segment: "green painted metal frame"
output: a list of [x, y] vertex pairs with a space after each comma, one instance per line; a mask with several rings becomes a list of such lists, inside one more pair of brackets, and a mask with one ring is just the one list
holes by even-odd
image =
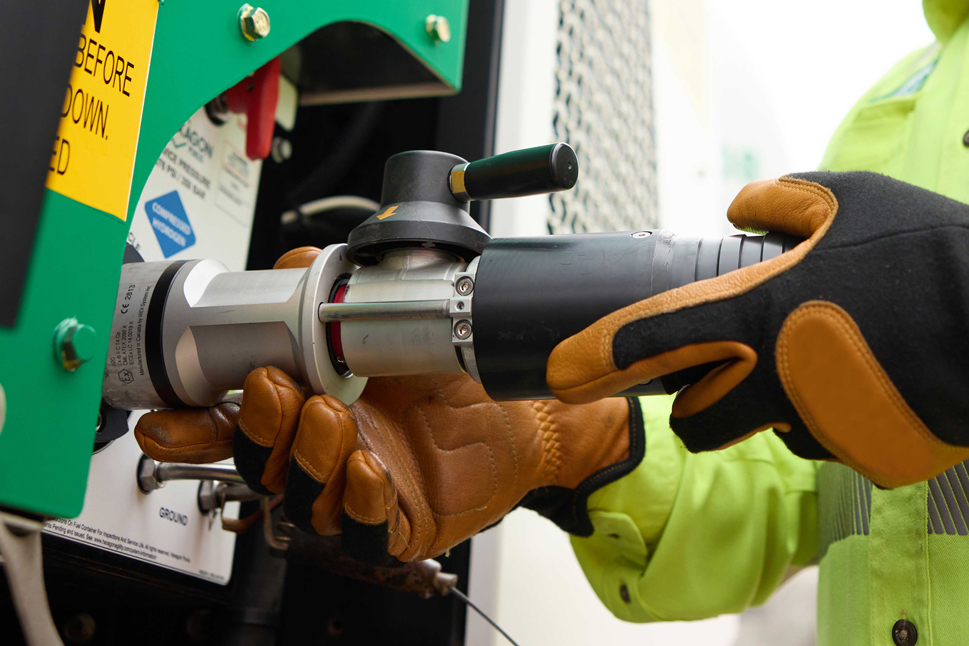
[[[126, 221], [47, 190], [17, 325], [14, 329], [0, 328], [0, 383], [7, 397], [6, 420], [0, 432], [0, 506], [51, 516], [74, 517], [81, 511], [95, 430], [110, 324], [119, 281], [121, 259], [134, 208], [153, 165], [171, 136], [200, 106], [318, 28], [339, 21], [358, 21], [373, 25], [389, 34], [457, 92], [461, 85], [468, 0], [259, 0], [272, 19], [270, 36], [252, 43], [241, 37], [236, 16], [243, 0], [165, 0], [159, 10], [135, 166]], [[70, 373], [54, 361], [53, 336], [57, 323], [70, 316], [96, 328], [101, 356]], [[425, 31], [425, 17], [431, 13], [447, 17], [453, 29], [450, 43], [435, 42]]]

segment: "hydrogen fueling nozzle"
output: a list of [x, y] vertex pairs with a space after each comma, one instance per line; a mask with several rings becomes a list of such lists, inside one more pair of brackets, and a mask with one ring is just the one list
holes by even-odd
[[[386, 164], [380, 209], [351, 232], [347, 244], [327, 246], [308, 269], [231, 272], [214, 260], [126, 264], [123, 268], [103, 389], [105, 401], [121, 409], [213, 405], [229, 390], [241, 388], [248, 372], [266, 364], [280, 368], [317, 393], [328, 393], [349, 404], [360, 395], [369, 376], [468, 373], [496, 400], [551, 398], [545, 377], [548, 355], [561, 342], [612, 311], [667, 290], [776, 257], [800, 241], [783, 235], [683, 238], [662, 230], [493, 240], [469, 216], [468, 201], [567, 190], [577, 182], [578, 164], [572, 148], [562, 143], [505, 154], [471, 163], [453, 155], [431, 151], [411, 151], [392, 156]], [[633, 389], [636, 394], [665, 393], [685, 384], [663, 378]]]

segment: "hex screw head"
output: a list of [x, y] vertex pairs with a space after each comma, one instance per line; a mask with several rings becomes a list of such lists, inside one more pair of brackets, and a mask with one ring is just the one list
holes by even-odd
[[264, 9], [254, 7], [247, 3], [242, 6], [238, 13], [241, 33], [248, 41], [255, 41], [264, 38], [270, 34], [270, 21], [268, 13]]
[[93, 359], [97, 352], [97, 336], [95, 330], [90, 326], [81, 324], [74, 318], [69, 318], [61, 321], [55, 329], [54, 338], [55, 357], [65, 370], [73, 372], [81, 365]]
[[456, 292], [461, 296], [467, 296], [472, 293], [474, 286], [473, 280], [469, 277], [466, 276], [459, 279], [456, 284], [455, 287]]
[[451, 38], [451, 31], [449, 21], [445, 17], [432, 14], [427, 16], [425, 23], [425, 27], [429, 35], [436, 40], [447, 44]]
[[137, 466], [137, 481], [139, 490], [143, 493], [148, 494], [155, 490], [159, 489], [163, 484], [158, 482], [154, 476], [155, 464], [154, 460], [143, 454]]
[[87, 613], [80, 612], [71, 616], [64, 622], [62, 630], [65, 642], [70, 645], [79, 645], [88, 644], [95, 636], [97, 629], [97, 625], [94, 619]]
[[271, 150], [271, 156], [276, 163], [281, 163], [288, 160], [292, 157], [293, 149], [291, 142], [287, 139], [282, 137], [276, 137], [272, 139]]
[[469, 320], [460, 320], [455, 324], [454, 331], [454, 336], [460, 340], [466, 340], [472, 336], [472, 326]]

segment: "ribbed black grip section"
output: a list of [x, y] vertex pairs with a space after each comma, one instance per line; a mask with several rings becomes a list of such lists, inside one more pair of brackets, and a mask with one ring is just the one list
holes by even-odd
[[[482, 382], [491, 397], [499, 400], [552, 398], [545, 380], [548, 357], [555, 346], [613, 311], [662, 292], [767, 260], [793, 248], [802, 240], [776, 233], [763, 236], [736, 235], [724, 238], [680, 238], [665, 230], [649, 232], [554, 236], [492, 240], [485, 248], [477, 271], [473, 301], [474, 344], [476, 360]], [[665, 386], [657, 380], [626, 392], [630, 394], [664, 393], [677, 387], [674, 379]]]
[[464, 184], [467, 195], [474, 200], [516, 197], [567, 190], [575, 185], [578, 175], [578, 161], [574, 151], [568, 144], [559, 143], [515, 151], [469, 163], [464, 170]]

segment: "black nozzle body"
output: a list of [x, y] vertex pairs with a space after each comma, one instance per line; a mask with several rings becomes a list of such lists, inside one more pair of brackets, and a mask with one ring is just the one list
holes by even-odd
[[385, 164], [380, 209], [369, 218], [352, 230], [348, 238], [348, 258], [359, 265], [372, 265], [377, 263], [386, 251], [402, 248], [417, 248], [438, 249], [467, 261], [479, 254], [490, 237], [470, 216], [468, 204], [454, 197], [449, 187], [448, 176], [451, 168], [466, 163], [462, 157], [436, 151], [406, 151], [390, 157]]
[[[495, 239], [484, 248], [476, 274], [473, 301], [474, 323], [474, 346], [478, 370], [487, 393], [496, 400], [552, 398], [546, 379], [547, 360], [556, 345], [612, 312], [662, 292], [700, 280], [712, 278], [777, 256], [795, 247], [801, 239], [774, 233], [763, 236], [738, 235], [721, 238], [685, 238], [660, 230], [652, 231]], [[629, 394], [647, 394], [673, 392], [684, 384], [664, 377], [631, 390]]]

